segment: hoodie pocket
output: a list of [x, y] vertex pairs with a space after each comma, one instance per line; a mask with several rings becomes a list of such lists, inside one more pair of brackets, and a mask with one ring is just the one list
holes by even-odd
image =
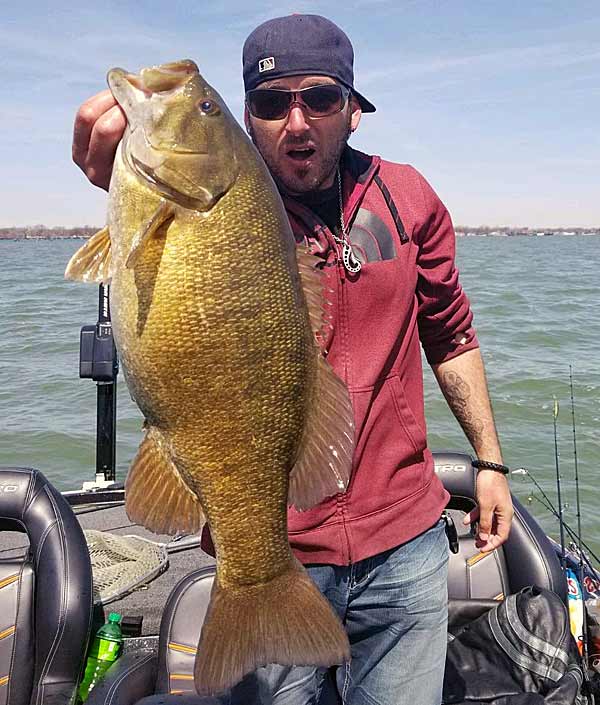
[[426, 449], [426, 435], [425, 431], [418, 422], [411, 408], [406, 395], [403, 384], [398, 376], [393, 376], [387, 380], [392, 398], [397, 417], [414, 449], [415, 454], [420, 454]]

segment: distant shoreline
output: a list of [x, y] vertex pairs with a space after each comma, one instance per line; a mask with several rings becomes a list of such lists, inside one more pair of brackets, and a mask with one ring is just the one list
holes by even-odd
[[458, 227], [454, 229], [457, 237], [481, 236], [502, 237], [525, 237], [558, 236], [600, 235], [600, 228], [494, 228], [468, 228]]
[[24, 226], [16, 227], [0, 228], [0, 240], [38, 240], [42, 239], [46, 240], [59, 239], [87, 239], [97, 232], [100, 228], [88, 226], [69, 228], [59, 226], [50, 228], [43, 226]]
[[[59, 226], [50, 228], [43, 226], [27, 226], [23, 227], [16, 227], [0, 228], [0, 240], [41, 240], [74, 239], [87, 239], [97, 232], [101, 228], [88, 226], [69, 228]], [[475, 227], [459, 226], [455, 228], [457, 237], [482, 236], [548, 236], [561, 235], [565, 236], [586, 235], [600, 235], [600, 228], [528, 228], [494, 227], [483, 226]]]

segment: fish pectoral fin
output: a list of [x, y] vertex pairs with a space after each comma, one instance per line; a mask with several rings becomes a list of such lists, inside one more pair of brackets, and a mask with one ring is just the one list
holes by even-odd
[[202, 628], [194, 669], [194, 680], [199, 695], [214, 695], [224, 692], [241, 680], [244, 675], [270, 663], [326, 667], [350, 661], [350, 647], [345, 629], [329, 603], [321, 593], [303, 568], [294, 560], [287, 570], [265, 583], [227, 587], [221, 586], [218, 575], [213, 584], [209, 607]]
[[165, 199], [161, 199], [160, 203], [153, 215], [139, 232], [134, 236], [129, 254], [126, 261], [126, 268], [133, 268], [137, 262], [144, 247], [150, 238], [156, 235], [159, 230], [166, 222], [174, 217], [175, 211], [173, 204]]
[[321, 352], [317, 343], [318, 337], [324, 337], [324, 327], [332, 325], [328, 310], [331, 305], [329, 298], [330, 291], [324, 286], [324, 272], [316, 267], [322, 261], [303, 246], [296, 249], [299, 273], [308, 307], [310, 324], [315, 336], [315, 354], [317, 358], [317, 372], [312, 391], [308, 414], [296, 462], [290, 474], [288, 503], [301, 511], [314, 506], [327, 497], [343, 492], [347, 489], [351, 473], [354, 444], [354, 427], [352, 407], [347, 387], [333, 371]]
[[111, 241], [108, 227], [104, 227], [90, 238], [71, 258], [66, 268], [64, 278], [70, 280], [88, 282], [107, 283], [110, 278], [111, 254]]
[[318, 355], [316, 380], [313, 386], [308, 416], [305, 426], [296, 462], [290, 474], [288, 503], [300, 510], [305, 510], [317, 504], [325, 498], [345, 491], [349, 483], [352, 467], [352, 459], [354, 447], [354, 427], [352, 406], [347, 388], [343, 381], [336, 375], [315, 344], [315, 350]]
[[125, 485], [126, 512], [131, 521], [141, 525], [158, 534], [197, 533], [206, 521], [198, 496], [189, 488], [171, 457], [162, 435], [156, 427], [148, 426], [147, 431], [129, 471]]
[[331, 326], [331, 316], [329, 312], [331, 305], [328, 295], [330, 291], [325, 288], [323, 271], [317, 268], [317, 264], [322, 264], [322, 260], [311, 253], [306, 247], [298, 246], [296, 250], [296, 256], [301, 282], [308, 308], [310, 324], [314, 334], [318, 337], [322, 335], [324, 327]]

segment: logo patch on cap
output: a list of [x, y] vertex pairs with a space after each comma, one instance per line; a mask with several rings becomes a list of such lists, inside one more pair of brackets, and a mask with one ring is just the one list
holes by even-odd
[[258, 64], [259, 73], [275, 69], [275, 61], [274, 57], [269, 57], [260, 60]]

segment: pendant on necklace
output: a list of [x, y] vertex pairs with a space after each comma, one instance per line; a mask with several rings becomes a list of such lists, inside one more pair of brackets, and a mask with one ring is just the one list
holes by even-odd
[[353, 252], [352, 248], [347, 241], [343, 243], [342, 255], [343, 263], [346, 270], [351, 273], [358, 273], [361, 269], [361, 263], [355, 256]]
[[343, 199], [341, 173], [338, 165], [337, 174], [338, 191], [340, 214], [340, 227], [342, 238], [337, 238], [334, 232], [333, 234], [334, 238], [338, 243], [342, 245], [342, 261], [345, 268], [348, 272], [353, 274], [358, 273], [361, 269], [361, 262], [356, 258], [350, 245], [345, 223], [343, 208]]

